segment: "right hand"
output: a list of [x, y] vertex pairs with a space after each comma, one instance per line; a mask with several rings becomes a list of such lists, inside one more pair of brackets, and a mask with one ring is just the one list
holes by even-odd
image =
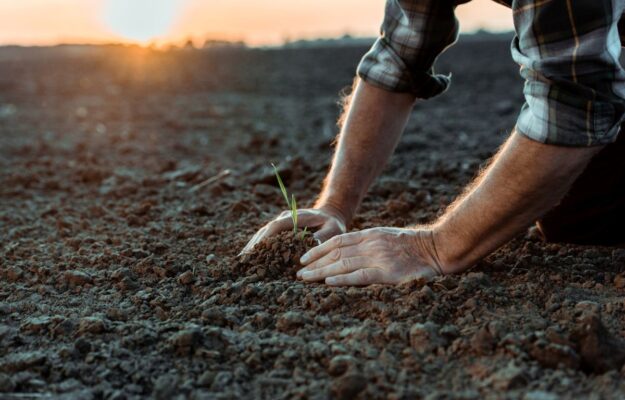
[[[298, 209], [298, 226], [310, 228], [319, 228], [313, 235], [318, 243], [322, 243], [336, 235], [346, 233], [346, 220], [337, 211], [324, 207], [319, 208], [303, 209]], [[256, 244], [268, 237], [273, 236], [283, 231], [294, 228], [291, 216], [291, 211], [284, 211], [275, 219], [271, 221], [261, 228], [251, 239], [241, 251], [240, 255], [250, 252]]]

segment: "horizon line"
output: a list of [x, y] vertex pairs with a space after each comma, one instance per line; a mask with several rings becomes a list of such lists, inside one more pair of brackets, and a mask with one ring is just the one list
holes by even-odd
[[[179, 40], [162, 41], [154, 40], [143, 43], [138, 41], [126, 40], [111, 40], [83, 39], [71, 38], [41, 43], [0, 42], [0, 47], [42, 48], [64, 46], [114, 46], [137, 47], [149, 49], [165, 49], [191, 47], [187, 44], [192, 43], [194, 49], [210, 48], [207, 43], [215, 42], [217, 48], [220, 44], [225, 46], [232, 45], [236, 45], [249, 48], [265, 48], [284, 47], [298, 43], [331, 42], [335, 42], [343, 40], [361, 41], [370, 40], [374, 40], [379, 36], [375, 35], [360, 35], [347, 32], [339, 35], [302, 36], [297, 38], [284, 38], [281, 42], [251, 43], [244, 39], [229, 39], [214, 37], [206, 37], [205, 39], [190, 36], [186, 38]], [[513, 34], [514, 30], [504, 29], [475, 28], [471, 30], [460, 32], [459, 36], [490, 35], [500, 35]]]

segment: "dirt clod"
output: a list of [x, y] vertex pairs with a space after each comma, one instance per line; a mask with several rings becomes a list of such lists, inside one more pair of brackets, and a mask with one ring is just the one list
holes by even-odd
[[237, 266], [236, 270], [240, 273], [246, 275], [250, 275], [255, 274], [262, 279], [271, 280], [277, 279], [281, 277], [293, 279], [297, 270], [302, 267], [299, 262], [300, 257], [317, 244], [309, 232], [306, 236], [302, 236], [302, 231], [296, 234], [291, 231], [285, 231], [273, 237], [269, 237], [256, 245], [250, 254], [244, 255], [242, 259]]
[[185, 285], [189, 285], [194, 282], [195, 278], [193, 272], [191, 271], [187, 271], [179, 275], [177, 279], [180, 284]]
[[65, 272], [64, 277], [67, 283], [74, 286], [80, 286], [94, 282], [92, 276], [85, 272], [77, 270], [71, 270]]
[[0, 373], [0, 392], [11, 392], [15, 389], [16, 385], [14, 381], [10, 375], [2, 373]]
[[353, 374], [347, 374], [338, 378], [333, 382], [332, 389], [332, 393], [336, 399], [343, 400], [347, 400], [355, 398], [359, 394], [367, 388], [367, 380], [365, 376], [361, 374], [355, 373]]
[[612, 334], [604, 325], [601, 320], [600, 315], [596, 312], [587, 312], [580, 316], [572, 336], [574, 341], [578, 344], [581, 357], [582, 367], [587, 370], [597, 373], [603, 373], [610, 370], [619, 369], [625, 364], [625, 341]]

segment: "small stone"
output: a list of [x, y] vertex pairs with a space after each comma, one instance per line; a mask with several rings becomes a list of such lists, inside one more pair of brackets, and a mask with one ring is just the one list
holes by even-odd
[[108, 324], [103, 318], [95, 316], [91, 316], [89, 317], [85, 317], [80, 320], [78, 330], [80, 334], [89, 333], [95, 334], [99, 334], [108, 331]]
[[525, 394], [523, 398], [523, 400], [558, 400], [560, 397], [556, 394], [539, 390], [533, 390], [535, 391], [530, 391]]
[[90, 352], [92, 347], [91, 342], [86, 339], [81, 337], [76, 340], [74, 344], [74, 348], [81, 354], [84, 355]]
[[431, 321], [427, 321], [425, 324], [417, 323], [412, 326], [410, 330], [410, 345], [416, 350], [423, 353], [431, 352], [440, 346], [445, 346], [447, 341], [438, 334], [439, 326]]
[[389, 340], [393, 340], [393, 339], [402, 341], [407, 342], [408, 340], [408, 331], [406, 327], [402, 324], [397, 322], [391, 322], [387, 327], [384, 332], [385, 338]]
[[211, 386], [211, 391], [222, 391], [232, 382], [233, 378], [233, 374], [228, 371], [219, 371], [215, 376]]
[[591, 301], [586, 300], [578, 302], [575, 306], [575, 310], [582, 313], [595, 313], [595, 314], [600, 312], [600, 306], [598, 303]]
[[61, 392], [71, 392], [75, 391], [79, 389], [83, 386], [81, 382], [75, 378], [71, 378], [64, 381], [59, 384], [58, 389]]
[[8, 375], [3, 373], [0, 373], [0, 392], [11, 392], [15, 390], [16, 386], [15, 382], [14, 381], [11, 376]]
[[489, 328], [488, 324], [483, 326], [471, 337], [470, 342], [471, 346], [476, 353], [480, 355], [488, 354], [493, 351], [497, 343], [497, 338]]
[[205, 371], [199, 377], [197, 381], [197, 385], [203, 387], [211, 387], [215, 379], [216, 375], [217, 374], [213, 371]]
[[113, 271], [111, 275], [111, 279], [115, 281], [120, 281], [125, 278], [128, 277], [132, 277], [132, 273], [128, 268], [122, 267], [124, 268], [119, 268]]
[[615, 287], [620, 289], [625, 288], [625, 274], [619, 274], [615, 276], [614, 281], [614, 285]]
[[193, 272], [191, 271], [186, 271], [178, 276], [178, 282], [183, 285], [189, 285], [194, 282], [195, 278]]
[[21, 268], [17, 267], [13, 266], [15, 267], [9, 267], [6, 272], [6, 277], [9, 282], [16, 282], [22, 277], [24, 272]]
[[331, 359], [328, 368], [328, 374], [332, 376], [339, 376], [350, 370], [354, 369], [358, 361], [353, 356], [347, 355], [337, 355]]
[[485, 273], [481, 272], [470, 272], [465, 275], [461, 278], [459, 286], [464, 289], [471, 291], [475, 290], [480, 287], [488, 287], [492, 285], [490, 278]]
[[444, 326], [440, 329], [439, 334], [450, 341], [452, 341], [456, 338], [460, 336], [460, 332], [458, 328], [454, 325], [449, 324]]
[[575, 350], [568, 346], [554, 343], [545, 343], [540, 341], [534, 345], [530, 351], [530, 353], [543, 367], [550, 368], [557, 368], [561, 366], [568, 368], [575, 369], [579, 368], [580, 364], [580, 357], [575, 351]]
[[356, 373], [350, 373], [337, 378], [333, 383], [331, 389], [332, 393], [336, 399], [343, 400], [348, 400], [354, 398], [366, 389], [367, 385], [367, 380], [364, 375]]
[[329, 346], [323, 341], [315, 340], [317, 341], [312, 341], [308, 343], [307, 347], [309, 356], [315, 360], [319, 360], [323, 359], [328, 356], [329, 352]]
[[162, 375], [157, 378], [154, 384], [152, 395], [156, 400], [167, 400], [173, 398], [177, 391], [179, 381], [177, 377], [172, 375]]
[[72, 286], [79, 286], [93, 283], [93, 278], [88, 274], [82, 271], [76, 270], [71, 270], [69, 271], [65, 271], [64, 277], [66, 282]]
[[489, 385], [498, 390], [509, 390], [518, 389], [526, 385], [528, 381], [528, 377], [526, 373], [522, 368], [517, 366], [513, 363], [509, 363], [506, 367], [499, 369], [488, 378], [485, 382], [485, 384]]
[[225, 314], [221, 307], [211, 306], [211, 307], [203, 310], [201, 316], [202, 320], [203, 320], [214, 326], [225, 326], [227, 322], [227, 319]]
[[281, 331], [285, 332], [303, 327], [308, 321], [304, 314], [300, 312], [292, 311], [288, 311], [279, 318], [276, 323], [276, 328]]
[[37, 317], [29, 318], [22, 324], [20, 328], [23, 332], [34, 333], [40, 332], [46, 329], [52, 322], [53, 318], [49, 316], [41, 316]]
[[0, 360], [0, 371], [11, 372], [17, 372], [21, 371], [44, 364], [47, 360], [45, 353], [41, 351], [33, 351], [29, 352], [11, 353]]
[[578, 344], [581, 360], [581, 365], [584, 370], [600, 374], [604, 373], [611, 370], [622, 368], [625, 363], [625, 341], [616, 335], [612, 334], [601, 321], [599, 312], [594, 311], [586, 311], [578, 319], [572, 334], [572, 340]]
[[201, 342], [203, 337], [202, 331], [198, 327], [194, 327], [189, 329], [185, 329], [178, 332], [171, 336], [169, 340], [173, 347], [176, 353], [180, 355], [188, 355], [192, 354]]

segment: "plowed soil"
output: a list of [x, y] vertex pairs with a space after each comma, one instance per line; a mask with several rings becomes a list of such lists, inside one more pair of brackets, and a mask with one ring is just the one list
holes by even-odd
[[[520, 236], [465, 274], [394, 287], [336, 288], [298, 282], [274, 266], [297, 259], [282, 241], [279, 255], [256, 255], [250, 271], [236, 255], [256, 229], [283, 209], [270, 162], [278, 164], [284, 181], [303, 207], [312, 203], [330, 162], [340, 90], [349, 86], [363, 47], [272, 50], [157, 51], [118, 47], [76, 48], [61, 47], [44, 49], [0, 49], [0, 398], [169, 399], [307, 398], [492, 399], [624, 398], [625, 249], [545, 244], [530, 234]], [[418, 104], [392, 162], [370, 191], [353, 227], [400, 226], [433, 220], [485, 163], [509, 133], [522, 103], [522, 81], [509, 55], [509, 40], [464, 38], [440, 59], [437, 70], [454, 74], [451, 90], [436, 99]]]

